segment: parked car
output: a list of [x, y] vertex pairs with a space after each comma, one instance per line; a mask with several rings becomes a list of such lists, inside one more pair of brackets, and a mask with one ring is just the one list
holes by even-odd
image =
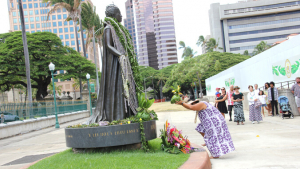
[[[4, 122], [16, 121], [19, 120], [19, 116], [11, 114], [12, 113], [6, 112], [0, 112], [0, 115], [3, 114], [4, 114]], [[2, 121], [1, 118], [1, 115], [0, 117], [0, 123]]]

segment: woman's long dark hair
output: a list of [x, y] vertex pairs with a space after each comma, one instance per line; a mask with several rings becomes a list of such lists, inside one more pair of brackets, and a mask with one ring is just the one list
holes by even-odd
[[[264, 95], [264, 91], [260, 90], [259, 92], [259, 96], [260, 95]], [[261, 91], [263, 93], [261, 94], [260, 93]]]
[[270, 83], [266, 82], [264, 88], [267, 84], [269, 89], [270, 86]]
[[225, 96], [226, 94], [226, 88], [224, 86], [223, 88], [225, 92]]

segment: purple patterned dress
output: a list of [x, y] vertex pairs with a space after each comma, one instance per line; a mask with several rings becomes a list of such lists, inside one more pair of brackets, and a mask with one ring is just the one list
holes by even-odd
[[207, 108], [198, 112], [199, 120], [200, 118], [201, 124], [200, 122], [196, 128], [196, 130], [200, 133], [205, 133], [204, 138], [206, 145], [210, 152], [213, 157], [219, 157], [228, 153], [235, 150], [231, 136], [225, 120], [223, 116], [219, 111], [219, 110], [210, 104], [206, 102], [202, 102], [206, 104]]

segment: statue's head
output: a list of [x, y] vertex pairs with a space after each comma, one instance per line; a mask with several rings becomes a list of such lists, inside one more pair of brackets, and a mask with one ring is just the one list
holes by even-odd
[[118, 22], [122, 22], [122, 16], [119, 8], [113, 4], [110, 5], [109, 4], [106, 8], [106, 12], [105, 10], [106, 17], [116, 18]]

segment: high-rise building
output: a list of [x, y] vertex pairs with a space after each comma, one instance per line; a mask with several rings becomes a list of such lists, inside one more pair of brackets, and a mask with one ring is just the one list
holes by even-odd
[[209, 12], [210, 27], [211, 37], [219, 41], [219, 47], [223, 47], [225, 52], [242, 53], [246, 50], [250, 53], [252, 53], [256, 45], [263, 41], [265, 41], [271, 45], [276, 42], [284, 40], [289, 35], [295, 33], [300, 33], [300, 0], [246, 0], [248, 1], [243, 1], [233, 4], [221, 5], [218, 3], [211, 4]]
[[[60, 8], [58, 9], [50, 15], [47, 21], [48, 12], [51, 10], [52, 6], [47, 7], [47, 3], [44, 3], [40, 0], [22, 0], [23, 9], [24, 15], [24, 19], [26, 30], [26, 32], [34, 33], [35, 32], [46, 32], [44, 31], [55, 33], [62, 40], [62, 44], [71, 47], [75, 50], [77, 50], [76, 43], [75, 28], [75, 24], [72, 20], [70, 21], [65, 21], [68, 16], [68, 13], [65, 8]], [[21, 26], [21, 22], [20, 18], [18, 0], [7, 0], [9, 17], [10, 23], [10, 31], [22, 31]], [[80, 96], [79, 90], [75, 90], [72, 86], [73, 80], [70, 81], [66, 80], [54, 79], [58, 86], [62, 86], [62, 91], [69, 91], [74, 97], [76, 92], [76, 98]], [[94, 63], [95, 63], [94, 54], [92, 49], [93, 45], [91, 43], [86, 51], [87, 55], [86, 58]], [[80, 53], [81, 53], [83, 57], [82, 38], [83, 38], [86, 44], [86, 34], [84, 33], [84, 37], [82, 37], [80, 32], [78, 32], [78, 40]], [[99, 61], [98, 48], [96, 45], [96, 58], [98, 69], [99, 67]], [[91, 0], [81, 0], [84, 2], [88, 2], [92, 4]], [[63, 70], [59, 70], [58, 74], [66, 72]], [[76, 29], [80, 30], [78, 25]]]
[[137, 45], [136, 36], [135, 27], [134, 10], [132, 0], [128, 0], [125, 2], [126, 14], [126, 19], [124, 19], [124, 24], [125, 26], [128, 30], [132, 38], [134, 46], [135, 53], [137, 53]]
[[134, 0], [135, 13], [137, 38], [138, 44], [138, 59], [139, 65], [150, 66], [156, 69], [161, 69], [168, 66], [173, 64], [178, 63], [176, 42], [174, 21], [173, 14], [173, 7], [172, 0]]

